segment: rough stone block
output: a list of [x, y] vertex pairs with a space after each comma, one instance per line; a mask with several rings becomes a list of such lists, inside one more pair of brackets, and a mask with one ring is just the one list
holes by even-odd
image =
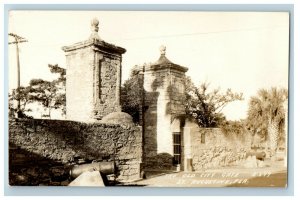
[[102, 178], [99, 171], [95, 171], [91, 172], [88, 171], [83, 173], [70, 183], [68, 186], [81, 186], [98, 187], [103, 187], [105, 186]]

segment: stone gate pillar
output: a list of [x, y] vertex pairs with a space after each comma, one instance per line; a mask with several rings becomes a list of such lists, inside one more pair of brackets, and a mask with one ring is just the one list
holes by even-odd
[[112, 112], [117, 112], [121, 111], [120, 100], [121, 74], [121, 68], [122, 56], [126, 51], [125, 49], [105, 42], [106, 41], [101, 40], [98, 34], [99, 27], [98, 26], [99, 22], [97, 19], [93, 19], [91, 23], [92, 32], [89, 39], [69, 46], [64, 46], [63, 49], [66, 55], [66, 62], [67, 66], [66, 75], [66, 115], [68, 120], [83, 121], [91, 122], [102, 119], [102, 117]]
[[157, 62], [143, 67], [144, 75], [144, 99], [145, 103], [144, 120], [144, 146], [145, 156], [144, 156], [146, 168], [152, 169], [159, 168], [169, 169], [173, 167], [172, 159], [174, 158], [174, 142], [176, 143], [180, 141], [174, 141], [173, 136], [174, 133], [179, 134], [182, 130], [181, 123], [179, 117], [184, 116], [185, 114], [185, 73], [188, 69], [188, 68], [172, 63], [166, 56], [166, 47], [163, 46], [159, 49], [161, 54]]

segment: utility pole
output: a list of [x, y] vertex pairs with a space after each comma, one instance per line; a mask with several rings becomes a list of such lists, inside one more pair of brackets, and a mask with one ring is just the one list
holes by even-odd
[[[16, 49], [17, 65], [17, 89], [21, 88], [20, 87], [20, 68], [19, 51], [19, 47], [18, 45], [19, 43], [28, 42], [26, 39], [13, 33], [9, 33], [8, 35], [14, 37], [14, 39], [15, 41], [7, 43], [10, 45], [10, 44], [14, 44], [16, 45]], [[20, 99], [18, 99], [17, 110], [17, 117], [21, 117], [19, 116], [20, 112], [19, 114], [20, 108]]]

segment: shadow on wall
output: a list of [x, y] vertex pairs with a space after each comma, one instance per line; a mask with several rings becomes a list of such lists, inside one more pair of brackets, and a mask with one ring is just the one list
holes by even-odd
[[146, 178], [155, 174], [155, 175], [165, 173], [168, 171], [173, 170], [173, 156], [167, 153], [159, 153], [161, 154], [157, 154], [154, 156], [144, 158], [146, 159], [145, 161], [146, 165], [144, 169], [145, 169]]
[[152, 102], [157, 102], [158, 96], [159, 96], [159, 92], [146, 92], [145, 90], [145, 96], [144, 117], [144, 170], [159, 168], [158, 163], [159, 165], [157, 158], [157, 104], [156, 104]]
[[21, 185], [27, 186], [46, 185], [53, 186], [64, 185], [68, 185], [70, 181], [69, 176], [70, 165], [65, 165], [61, 163], [48, 158], [46, 158], [35, 153], [22, 149], [14, 144], [10, 143], [9, 146], [9, 184], [12, 186], [23, 186]]
[[[165, 95], [158, 92], [158, 89], [164, 87], [164, 82], [158, 73], [154, 73], [155, 77], [151, 85], [152, 92], [145, 92], [145, 104], [144, 117], [145, 115], [144, 124], [144, 128], [145, 132], [144, 137], [144, 169], [146, 171], [146, 175], [160, 172], [164, 173], [169, 170], [174, 170], [173, 161], [173, 156], [168, 153], [157, 153], [158, 147], [157, 141], [162, 138], [159, 138], [157, 133], [158, 129], [158, 120], [157, 116], [159, 111], [157, 105], [159, 104], [158, 99], [160, 95]], [[166, 106], [165, 114], [172, 114], [171, 111], [170, 103], [167, 103]], [[171, 86], [167, 86], [167, 93], [168, 97], [170, 100], [171, 90]], [[163, 134], [171, 134], [170, 130]]]

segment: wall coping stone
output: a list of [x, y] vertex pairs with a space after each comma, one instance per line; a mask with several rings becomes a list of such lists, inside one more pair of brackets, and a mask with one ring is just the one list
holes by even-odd
[[62, 50], [66, 52], [74, 51], [80, 49], [92, 46], [94, 46], [100, 49], [101, 50], [116, 53], [120, 54], [124, 54], [126, 51], [127, 50], [123, 48], [115, 45], [113, 44], [108, 43], [102, 40], [98, 40], [94, 38], [87, 40], [73, 44], [74, 45], [64, 46], [63, 45]]

